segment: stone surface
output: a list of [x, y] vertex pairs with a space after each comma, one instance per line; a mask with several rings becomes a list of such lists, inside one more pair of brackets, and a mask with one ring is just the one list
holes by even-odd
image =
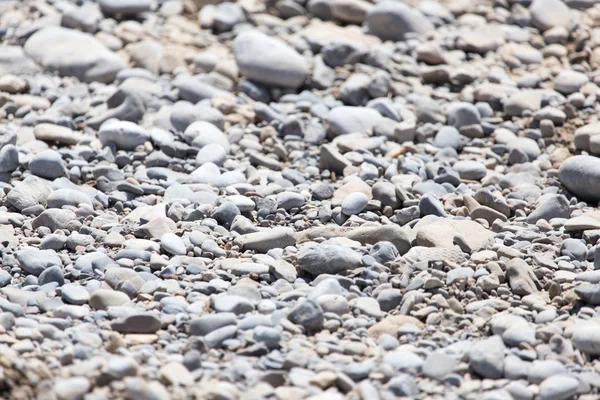
[[[24, 50], [26, 54], [39, 62], [45, 70], [59, 73], [62, 76], [73, 76], [84, 82], [112, 82], [118, 72], [126, 66], [124, 60], [104, 46], [101, 42], [91, 35], [74, 30], [58, 27], [47, 27], [33, 34], [25, 43]], [[56, 46], [56, 42], [61, 44]]]
[[406, 35], [410, 33], [424, 34], [434, 29], [433, 25], [418, 11], [404, 4], [392, 1], [385, 1], [378, 4], [367, 14], [366, 21], [370, 32], [384, 40], [392, 40], [396, 41], [405, 39]]
[[331, 399], [592, 400], [600, 395], [597, 307], [600, 303], [600, 226], [598, 86], [598, 11], [591, 0], [465, 1], [275, 0], [262, 1], [172, 0], [53, 1], [0, 1], [0, 397], [4, 399], [224, 399]]
[[562, 184], [570, 191], [577, 196], [585, 200], [597, 201], [600, 200], [600, 190], [595, 183], [600, 173], [600, 160], [595, 157], [589, 156], [574, 156], [562, 163], [559, 170], [559, 177]]
[[233, 52], [241, 73], [249, 79], [268, 86], [296, 88], [302, 84], [308, 73], [308, 65], [300, 54], [283, 42], [278, 39], [270, 37], [258, 31], [248, 31], [240, 34], [235, 40], [233, 46]]

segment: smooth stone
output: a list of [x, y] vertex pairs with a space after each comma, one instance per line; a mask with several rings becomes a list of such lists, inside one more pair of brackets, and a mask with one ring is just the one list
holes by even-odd
[[65, 209], [58, 209], [52, 208], [44, 211], [32, 221], [32, 226], [35, 230], [40, 227], [45, 227], [49, 228], [53, 232], [59, 229], [65, 229], [68, 227], [69, 223], [77, 219], [76, 215], [73, 211]]
[[90, 205], [88, 206], [93, 207], [92, 201], [88, 195], [82, 192], [77, 190], [67, 189], [59, 189], [52, 192], [47, 198], [46, 203], [48, 208], [61, 208], [64, 206], [69, 206], [78, 207], [83, 204]]
[[563, 94], [568, 95], [579, 91], [582, 86], [589, 82], [589, 78], [584, 73], [571, 70], [563, 70], [555, 77], [554, 82], [554, 86], [555, 90]]
[[531, 21], [534, 26], [543, 32], [558, 26], [568, 27], [572, 18], [572, 13], [568, 6], [563, 2], [559, 0], [534, 0], [530, 5], [529, 10], [531, 17]]
[[65, 281], [63, 269], [59, 265], [55, 265], [45, 269], [38, 277], [38, 285], [42, 286], [53, 282], [60, 286], [64, 285]]
[[195, 121], [186, 128], [183, 137], [189, 144], [200, 149], [210, 144], [220, 145], [227, 154], [230, 148], [230, 145], [226, 134], [221, 131], [218, 127], [209, 122], [203, 121]]
[[564, 365], [560, 361], [559, 360], [548, 360], [537, 360], [533, 361], [527, 377], [530, 383], [539, 384], [548, 378], [566, 373], [567, 371]]
[[33, 176], [29, 176], [22, 181], [16, 184], [7, 196], [7, 202], [20, 211], [24, 209], [39, 205], [45, 205], [47, 199], [52, 192], [52, 188], [49, 182], [40, 178]]
[[266, 253], [270, 250], [276, 248], [284, 248], [288, 246], [294, 246], [296, 243], [296, 238], [293, 229], [285, 227], [277, 227], [262, 231], [241, 235], [239, 239], [242, 243], [244, 249], [252, 250], [258, 253]]
[[74, 145], [84, 138], [84, 135], [69, 128], [64, 126], [47, 123], [42, 123], [35, 126], [34, 133], [36, 139], [51, 143], [57, 143], [65, 145]]
[[69, 304], [80, 305], [86, 304], [90, 297], [89, 293], [86, 289], [79, 285], [72, 284], [68, 284], [61, 287], [61, 296], [64, 301]]
[[359, 132], [364, 132], [371, 131], [378, 122], [383, 118], [379, 112], [371, 108], [363, 107], [342, 106], [333, 108], [328, 114], [327, 119], [329, 123], [329, 130], [336, 136]]
[[77, 376], [69, 378], [61, 378], [56, 380], [53, 389], [53, 395], [55, 395], [58, 400], [73, 400], [82, 399], [89, 392], [92, 387], [92, 385], [87, 377], [83, 376]]
[[138, 146], [143, 145], [150, 137], [146, 130], [134, 122], [126, 121], [109, 121], [101, 126], [97, 136], [103, 145], [107, 145], [109, 143], [114, 143], [118, 149], [129, 150], [133, 150]]
[[223, 313], [205, 315], [191, 320], [190, 323], [190, 335], [197, 336], [204, 336], [222, 327], [237, 324], [237, 319], [235, 313], [227, 313], [223, 312]]
[[151, 0], [99, 0], [98, 2], [100, 9], [104, 15], [110, 16], [111, 15], [118, 15], [129, 16], [144, 12], [150, 10], [152, 4]]
[[111, 322], [111, 328], [115, 331], [122, 333], [151, 334], [156, 333], [161, 327], [161, 322], [155, 315], [146, 313], [147, 314], [136, 314]]
[[577, 286], [574, 290], [578, 297], [582, 300], [591, 305], [600, 305], [600, 284], [595, 284], [591, 285], [585, 284]]
[[26, 248], [16, 253], [16, 257], [21, 267], [26, 273], [38, 276], [46, 269], [53, 266], [62, 266], [62, 261], [55, 251], [51, 250], [40, 250], [33, 248]]
[[321, 329], [323, 325], [324, 319], [323, 311], [319, 305], [312, 300], [306, 299], [308, 300], [301, 301], [293, 307], [287, 317], [292, 322], [303, 327], [309, 331], [317, 331]]
[[46, 149], [48, 150], [43, 150], [34, 156], [29, 163], [29, 168], [32, 174], [39, 177], [51, 180], [67, 175], [67, 168], [60, 154], [54, 150]]
[[160, 240], [161, 244], [161, 248], [167, 253], [173, 255], [186, 255], [187, 253], [186, 247], [184, 241], [180, 237], [173, 233], [166, 233], [161, 236]]
[[568, 201], [564, 195], [551, 195], [543, 199], [543, 200], [531, 214], [527, 218], [527, 222], [534, 224], [541, 219], [548, 221], [554, 218], [568, 218], [570, 214], [570, 209]]
[[541, 290], [541, 285], [536, 276], [533, 269], [525, 260], [518, 258], [512, 258], [506, 265], [506, 276], [513, 293], [514, 293], [520, 296], [525, 296]]
[[302, 85], [309, 72], [309, 68], [305, 59], [292, 48], [279, 39], [265, 35], [257, 30], [248, 30], [239, 34], [233, 42], [233, 53], [241, 74], [251, 80], [268, 86], [296, 88]]
[[434, 30], [434, 26], [425, 18], [421, 12], [402, 3], [393, 1], [383, 1], [376, 4], [368, 13], [366, 17], [366, 22], [370, 33], [384, 40], [399, 41], [404, 40], [406, 35], [410, 33], [415, 33], [421, 35]]
[[[96, 81], [106, 83], [112, 82], [118, 72], [126, 67], [125, 61], [106, 47], [103, 43], [90, 34], [60, 27], [47, 27], [39, 30], [28, 39], [24, 46], [25, 53], [30, 57], [38, 61], [45, 70], [58, 72], [62, 76], [73, 76], [84, 82], [90, 83]], [[58, 42], [61, 46], [55, 46]]]
[[341, 227], [329, 225], [325, 227], [318, 227], [312, 228], [296, 233], [297, 242], [301, 243], [321, 237], [326, 239], [338, 237], [342, 237], [359, 242], [364, 245], [373, 245], [380, 241], [384, 238], [395, 246], [400, 256], [408, 252], [411, 247], [411, 239], [406, 231], [402, 228], [396, 225], [367, 226], [353, 227]]
[[539, 385], [539, 400], [567, 400], [577, 393], [580, 383], [576, 377], [565, 375], [553, 376], [546, 379]]
[[18, 169], [20, 165], [19, 160], [19, 155], [17, 147], [12, 144], [6, 144], [0, 148], [0, 173], [12, 172]]
[[573, 141], [577, 150], [586, 151], [590, 152], [590, 142], [592, 138], [600, 134], [600, 123], [591, 123], [578, 128], [575, 132], [574, 136]]
[[596, 202], [600, 201], [600, 185], [597, 184], [600, 182], [600, 159], [592, 156], [579, 155], [571, 157], [564, 161], [559, 168], [559, 179], [562, 185], [579, 198], [583, 200]]
[[451, 357], [440, 351], [436, 351], [429, 354], [422, 366], [422, 371], [424, 375], [430, 378], [441, 380], [445, 378], [448, 374], [452, 373], [457, 363], [455, 359]]
[[505, 347], [501, 337], [497, 335], [494, 335], [487, 339], [481, 340], [474, 344], [469, 351], [469, 360], [471, 369], [479, 375], [485, 378], [492, 379], [498, 379], [503, 376], [504, 366], [504, 355]]
[[588, 250], [586, 244], [580, 240], [568, 238], [564, 240], [561, 246], [561, 254], [568, 257], [573, 260], [584, 261], [587, 255]]
[[225, 149], [222, 145], [215, 143], [209, 143], [201, 148], [196, 157], [196, 167], [200, 167], [206, 163], [212, 163], [218, 166], [223, 165], [227, 158], [227, 153]]
[[344, 246], [325, 244], [316, 244], [303, 247], [299, 252], [297, 262], [300, 268], [314, 276], [322, 274], [336, 274], [346, 270], [356, 269], [362, 265], [362, 258], [360, 254], [352, 249]]
[[129, 302], [130, 298], [124, 293], [119, 291], [103, 289], [98, 289], [100, 290], [96, 290], [90, 295], [89, 302], [90, 307], [95, 310], [106, 310], [110, 307], [116, 307], [121, 306]]
[[249, 300], [244, 297], [235, 295], [226, 295], [218, 295], [211, 297], [211, 303], [216, 312], [221, 313], [233, 313], [237, 315], [247, 313], [252, 311], [256, 308]]
[[306, 198], [302, 194], [293, 192], [282, 192], [277, 195], [277, 207], [282, 208], [287, 211], [295, 208], [299, 208], [303, 206], [306, 202]]
[[478, 109], [473, 104], [465, 102], [461, 102], [459, 103], [455, 103], [450, 106], [447, 112], [447, 116], [448, 124], [458, 129], [459, 129], [465, 126], [476, 125], [480, 123], [481, 116]]
[[364, 193], [360, 192], [356, 192], [348, 195], [342, 202], [341, 206], [343, 214], [350, 216], [358, 214], [364, 210], [368, 203], [369, 199]]
[[593, 356], [600, 354], [600, 325], [592, 324], [587, 324], [579, 327], [574, 330], [572, 338], [573, 346], [577, 349], [585, 353], [589, 354]]

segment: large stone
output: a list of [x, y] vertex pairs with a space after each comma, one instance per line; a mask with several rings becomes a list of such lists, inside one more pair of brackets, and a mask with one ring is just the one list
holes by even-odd
[[[574, 290], [578, 297], [583, 301], [593, 306], [600, 305], [600, 284], [583, 284], [578, 286]], [[597, 283], [600, 279], [589, 277], [587, 282], [592, 281], [593, 283]], [[580, 279], [579, 276], [576, 278]]]
[[73, 211], [65, 209], [58, 209], [54, 208], [52, 209], [48, 209], [44, 211], [32, 221], [32, 226], [35, 230], [40, 227], [46, 227], [53, 231], [60, 229], [66, 229], [71, 221], [76, 220], [76, 215]]
[[579, 326], [574, 330], [572, 339], [573, 345], [576, 349], [593, 356], [600, 355], [600, 325], [596, 324], [586, 324], [582, 326]]
[[270, 250], [276, 248], [284, 248], [288, 246], [292, 246], [296, 244], [296, 240], [293, 229], [285, 227], [281, 227], [277, 228], [271, 228], [267, 230], [245, 234], [240, 237], [244, 249], [251, 250], [260, 253], [266, 253]]
[[192, 123], [186, 128], [183, 137], [185, 141], [195, 147], [202, 148], [210, 144], [216, 144], [221, 146], [226, 153], [229, 153], [230, 145], [226, 134], [221, 131], [218, 127], [209, 122], [200, 120]]
[[32, 174], [43, 178], [52, 180], [67, 175], [67, 168], [60, 154], [54, 150], [46, 149], [36, 154], [29, 163], [29, 168]]
[[45, 205], [47, 199], [52, 192], [52, 188], [49, 182], [35, 176], [30, 176], [21, 182], [16, 184], [14, 188], [9, 193], [7, 197], [8, 203], [19, 210], [22, 210], [37, 205]]
[[61, 266], [62, 264], [61, 260], [54, 250], [40, 250], [33, 248], [26, 248], [16, 253], [17, 260], [22, 269], [27, 273], [38, 276], [46, 269], [52, 266]]
[[321, 307], [313, 300], [308, 299], [298, 302], [292, 309], [288, 315], [288, 319], [292, 322], [303, 327], [309, 331], [317, 331], [321, 329], [324, 320], [323, 311]]
[[251, 30], [239, 34], [233, 42], [233, 52], [241, 74], [251, 80], [268, 86], [297, 88], [302, 84], [310, 71], [306, 60], [292, 48], [279, 39], [265, 35], [257, 30]]
[[2, 46], [0, 49], [0, 75], [15, 74], [26, 74], [39, 72], [40, 69], [31, 58], [28, 57], [20, 46]]
[[369, 226], [353, 227], [342, 227], [331, 225], [323, 227], [317, 227], [296, 233], [298, 243], [300, 243], [321, 237], [327, 239], [337, 237], [343, 237], [357, 241], [364, 245], [370, 244], [374, 244], [384, 239], [394, 244], [400, 255], [403, 255], [411, 249], [411, 240], [405, 230], [396, 225]]
[[539, 386], [539, 400], [565, 400], [569, 399], [578, 392], [578, 388], [580, 387], [580, 380], [574, 376], [564, 375], [557, 375], [546, 378]]
[[470, 368], [479, 375], [485, 378], [492, 379], [498, 379], [502, 377], [504, 369], [504, 355], [505, 347], [501, 337], [497, 335], [495, 335], [487, 339], [482, 340], [474, 344], [469, 351]]
[[600, 199], [600, 159], [596, 157], [581, 155], [571, 157], [562, 163], [559, 169], [559, 178], [562, 185], [579, 198], [587, 201], [598, 202]]
[[565, 69], [558, 74], [555, 78], [554, 82], [554, 86], [555, 90], [563, 94], [568, 95], [579, 91], [580, 88], [589, 81], [589, 79], [586, 74], [568, 69]]
[[157, 332], [161, 327], [161, 323], [158, 317], [149, 313], [139, 314], [131, 315], [122, 319], [113, 321], [111, 323], [111, 328], [115, 331], [123, 333], [129, 333], [148, 334]]
[[107, 48], [93, 36], [79, 31], [58, 27], [47, 27], [36, 32], [26, 42], [24, 48], [26, 54], [39, 62], [45, 70], [57, 72], [62, 76], [73, 76], [84, 82], [93, 82], [97, 81], [107, 83], [112, 82], [119, 71], [126, 67], [125, 61]]
[[58, 189], [51, 193], [46, 200], [48, 208], [61, 208], [64, 206], [70, 206], [77, 207], [83, 204], [90, 205], [88, 206], [92, 207], [92, 201], [88, 195], [82, 191], [70, 189]]
[[568, 27], [568, 26], [572, 19], [572, 13], [568, 6], [561, 0], [534, 0], [531, 4], [529, 8], [532, 24], [541, 31], [545, 31], [558, 26]]
[[84, 137], [81, 133], [74, 131], [67, 127], [49, 123], [42, 123], [35, 126], [34, 133], [36, 139], [51, 143], [57, 143], [65, 145], [74, 145], [84, 138]]
[[98, 3], [103, 14], [108, 16], [117, 15], [127, 16], [132, 15], [146, 11], [150, 10], [152, 4], [152, 0], [99, 0]]
[[592, 123], [583, 126], [577, 129], [574, 136], [573, 141], [576, 149], [583, 151], [590, 151], [590, 140], [595, 136], [600, 134], [600, 123]]
[[396, 337], [398, 333], [398, 329], [405, 325], [412, 325], [418, 328], [423, 328], [423, 323], [416, 318], [411, 316], [403, 315], [393, 315], [395, 316], [390, 316], [371, 326], [368, 330], [368, 336], [377, 339], [382, 335], [387, 334], [391, 335]]
[[383, 118], [379, 112], [371, 108], [362, 107], [340, 106], [332, 109], [327, 117], [331, 133], [335, 136], [343, 135], [351, 133], [365, 133], [372, 130], [376, 123]]
[[536, 292], [542, 288], [538, 280], [533, 271], [533, 268], [527, 264], [527, 262], [519, 258], [513, 258], [506, 264], [506, 277], [514, 294], [521, 296], [525, 296]]
[[534, 224], [541, 219], [548, 221], [554, 218], [568, 218], [570, 214], [570, 210], [568, 200], [562, 195], [551, 195], [543, 199], [543, 200], [531, 214], [527, 218], [528, 222]]
[[440, 247], [453, 248], [458, 236], [466, 243], [470, 249], [475, 251], [484, 249], [494, 243], [494, 233], [486, 229], [476, 222], [468, 220], [440, 219], [436, 221], [418, 228], [416, 232], [416, 242], [418, 246], [433, 247]]
[[111, 121], [102, 125], [98, 133], [98, 138], [103, 145], [110, 143], [114, 143], [118, 149], [128, 150], [132, 150], [136, 147], [145, 143], [150, 137], [146, 130], [135, 123], [128, 121]]
[[397, 1], [382, 1], [372, 8], [367, 15], [366, 20], [370, 33], [384, 40], [388, 40], [395, 41], [404, 40], [408, 33], [424, 34], [435, 29], [433, 24], [429, 21], [417, 10]]
[[314, 276], [322, 274], [336, 274], [343, 271], [355, 269], [361, 266], [361, 254], [348, 247], [336, 245], [324, 244], [316, 244], [303, 247], [299, 253], [297, 262], [299, 267]]
[[92, 309], [99, 310], [106, 310], [110, 307], [120, 306], [130, 301], [129, 297], [124, 293], [119, 291], [103, 289], [99, 289], [92, 293], [89, 299], [89, 304]]

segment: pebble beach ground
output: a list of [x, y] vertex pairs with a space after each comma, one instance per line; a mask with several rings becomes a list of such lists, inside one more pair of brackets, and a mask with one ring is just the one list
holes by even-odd
[[442, 400], [592, 400], [600, 398], [600, 126], [600, 5], [594, 0], [238, 0], [4, 0], [0, 2], [0, 396], [1, 400], [188, 400], [380, 400], [403, 399]]

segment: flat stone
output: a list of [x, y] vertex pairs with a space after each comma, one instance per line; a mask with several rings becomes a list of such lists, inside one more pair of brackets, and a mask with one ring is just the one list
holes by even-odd
[[482, 226], [474, 221], [462, 220], [441, 219], [417, 229], [416, 234], [416, 242], [418, 246], [433, 247], [444, 247], [451, 248], [455, 246], [455, 237], [461, 236], [470, 248], [475, 251], [482, 250], [493, 244], [494, 238], [494, 233], [486, 229]]
[[116, 331], [122, 333], [150, 334], [155, 333], [161, 328], [160, 320], [155, 315], [149, 314], [136, 314], [127, 317], [121, 320], [118, 320], [111, 322], [111, 328]]
[[[126, 67], [125, 61], [107, 48], [93, 36], [79, 31], [58, 27], [46, 27], [33, 34], [26, 42], [24, 48], [26, 54], [39, 62], [45, 70], [58, 72], [62, 76], [73, 76], [84, 82], [93, 82], [97, 81], [107, 83], [112, 82], [119, 71]], [[54, 46], [58, 42], [62, 46]]]

